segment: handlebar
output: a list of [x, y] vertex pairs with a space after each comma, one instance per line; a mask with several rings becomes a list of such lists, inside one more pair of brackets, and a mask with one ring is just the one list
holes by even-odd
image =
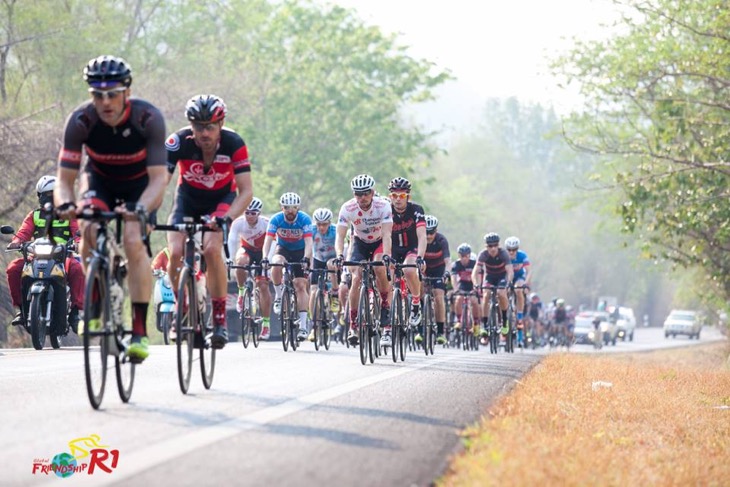
[[[76, 216], [77, 219], [85, 220], [95, 222], [105, 222], [116, 221], [116, 240], [117, 244], [121, 244], [121, 223], [124, 219], [124, 214], [113, 211], [109, 211], [101, 210], [97, 208], [88, 207], [82, 209]], [[148, 256], [152, 258], [152, 254], [149, 236], [146, 230], [148, 218], [147, 212], [143, 208], [137, 207], [134, 212], [140, 224], [141, 239], [146, 249]]]
[[[223, 247], [227, 261], [231, 258], [228, 247], [226, 244], [230, 227], [230, 223], [226, 218], [203, 216], [195, 221], [185, 221], [181, 223], [169, 225], [155, 225], [153, 230], [162, 231], [171, 231], [185, 233], [192, 237], [195, 233], [202, 232], [200, 233], [223, 231]], [[211, 224], [216, 224], [218, 228], [211, 227]]]

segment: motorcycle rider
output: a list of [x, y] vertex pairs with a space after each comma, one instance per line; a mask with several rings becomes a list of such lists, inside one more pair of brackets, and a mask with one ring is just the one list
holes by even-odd
[[[54, 216], [43, 207], [48, 203], [53, 204], [53, 193], [56, 181], [54, 176], [45, 175], [38, 180], [36, 187], [40, 207], [32, 211], [26, 216], [15, 236], [8, 246], [8, 249], [19, 249], [22, 244], [43, 236], [47, 223], [47, 219]], [[76, 334], [79, 318], [79, 311], [83, 308], [84, 288], [84, 273], [80, 262], [70, 255], [66, 259], [66, 271], [68, 284], [70, 289], [71, 307], [68, 318], [68, 324]], [[7, 279], [13, 305], [19, 309], [11, 324], [17, 326], [24, 324], [20, 309], [23, 302], [21, 277], [25, 259], [21, 257], [12, 261], [7, 268]], [[56, 244], [65, 244], [71, 237], [78, 243], [79, 239], [78, 224], [76, 220], [70, 220], [53, 219], [50, 228], [51, 235]]]

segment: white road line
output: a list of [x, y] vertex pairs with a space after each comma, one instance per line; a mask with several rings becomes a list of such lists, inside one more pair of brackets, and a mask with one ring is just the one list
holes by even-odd
[[164, 440], [132, 453], [120, 452], [119, 467], [110, 474], [99, 472], [91, 476], [84, 473], [74, 474], [74, 485], [108, 485], [116, 483], [170, 460], [249, 430], [272, 422], [340, 396], [377, 383], [421, 369], [457, 359], [457, 354], [425, 361], [417, 365], [404, 363], [402, 367], [309, 394], [269, 407], [211, 426], [197, 427], [195, 431]]

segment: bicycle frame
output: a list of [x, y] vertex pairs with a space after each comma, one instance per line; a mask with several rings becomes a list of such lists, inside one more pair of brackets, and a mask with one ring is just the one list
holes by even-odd
[[380, 295], [375, 285], [374, 267], [386, 265], [381, 261], [345, 261], [342, 265], [362, 267], [357, 320], [358, 324], [360, 356], [361, 362], [364, 366], [368, 360], [372, 364], [376, 355], [380, 354], [379, 348], [380, 328]]

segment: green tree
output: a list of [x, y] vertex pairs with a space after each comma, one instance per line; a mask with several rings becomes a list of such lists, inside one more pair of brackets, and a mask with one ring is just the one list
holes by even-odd
[[730, 10], [725, 0], [629, 0], [615, 3], [624, 8], [625, 14], [619, 23], [620, 33], [606, 40], [576, 43], [575, 48], [555, 62], [555, 70], [577, 85], [586, 99], [585, 110], [566, 121], [566, 135], [574, 147], [605, 156], [604, 168], [596, 176], [596, 181], [615, 186], [622, 190], [614, 206], [623, 223], [623, 230], [641, 240], [647, 258], [665, 258], [679, 266], [700, 268], [712, 279], [704, 287], [708, 295], [727, 301], [730, 297], [730, 155], [727, 142], [730, 138], [730, 35]]

